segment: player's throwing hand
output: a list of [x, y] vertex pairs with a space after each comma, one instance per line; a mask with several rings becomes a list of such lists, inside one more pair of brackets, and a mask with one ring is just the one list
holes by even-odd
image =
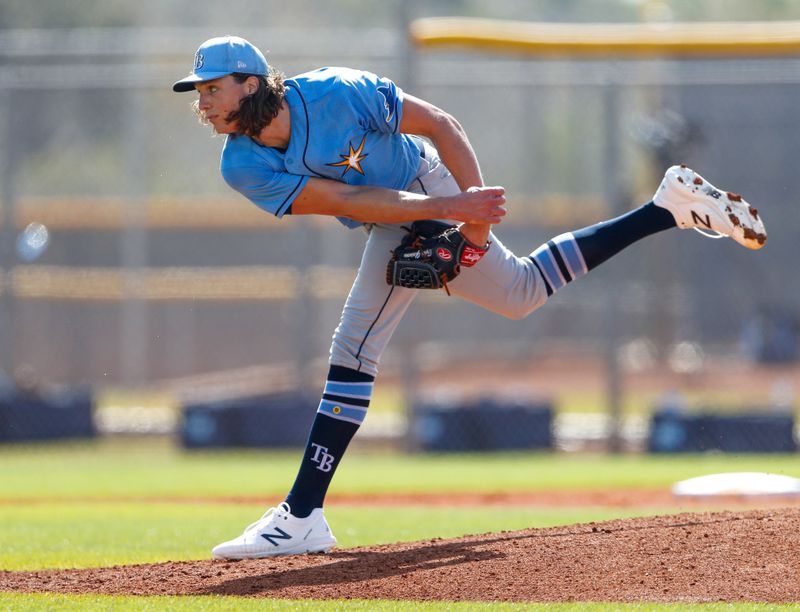
[[496, 224], [500, 223], [507, 212], [505, 205], [505, 188], [497, 186], [490, 187], [471, 187], [466, 191], [451, 197], [444, 217], [467, 223], [483, 223]]

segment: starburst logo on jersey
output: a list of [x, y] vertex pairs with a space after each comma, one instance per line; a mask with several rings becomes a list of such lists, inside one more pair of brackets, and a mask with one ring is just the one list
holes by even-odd
[[387, 123], [391, 122], [394, 116], [395, 110], [396, 99], [393, 95], [389, 85], [385, 85], [383, 86], [377, 87], [377, 92], [382, 96], [384, 103], [384, 107], [386, 114], [385, 119]]
[[363, 176], [365, 174], [360, 163], [364, 158], [368, 156], [368, 153], [362, 153], [364, 147], [366, 135], [364, 135], [357, 149], [354, 150], [352, 143], [349, 143], [349, 152], [346, 154], [338, 154], [342, 159], [341, 161], [327, 164], [328, 166], [339, 167], [344, 167], [344, 170], [341, 176], [344, 177], [351, 168]]

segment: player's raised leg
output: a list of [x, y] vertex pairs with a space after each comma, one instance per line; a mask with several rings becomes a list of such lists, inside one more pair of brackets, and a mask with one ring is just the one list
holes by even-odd
[[512, 254], [493, 236], [495, 243], [484, 258], [472, 268], [466, 269], [449, 286], [452, 293], [510, 318], [522, 318], [544, 304], [549, 296], [584, 275], [637, 241], [654, 234], [675, 227], [715, 232], [720, 236], [725, 236], [750, 249], [759, 249], [765, 244], [767, 237], [763, 222], [758, 212], [739, 195], [716, 188], [685, 165], [669, 168], [660, 186], [651, 201], [619, 217], [557, 236], [540, 246], [527, 257], [519, 257]]
[[717, 232], [712, 237], [729, 237], [749, 249], [761, 249], [767, 240], [766, 231], [757, 211], [739, 195], [718, 189], [687, 166], [673, 166], [667, 170], [661, 184], [650, 202], [620, 217], [558, 236], [530, 254], [548, 286], [548, 295], [593, 269], [628, 246], [647, 236], [676, 226], [685, 229], [695, 229], [708, 236], [707, 232]]

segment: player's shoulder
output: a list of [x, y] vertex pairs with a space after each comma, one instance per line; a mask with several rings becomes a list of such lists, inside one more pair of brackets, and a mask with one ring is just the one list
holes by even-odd
[[279, 154], [275, 150], [260, 145], [247, 136], [241, 135], [239, 136], [228, 136], [222, 151], [220, 163], [220, 169], [226, 180], [230, 177], [242, 177], [249, 170], [258, 169], [262, 170], [285, 171], [285, 165]]
[[312, 84], [322, 84], [334, 82], [351, 82], [358, 81], [365, 78], [369, 78], [373, 76], [369, 71], [361, 70], [347, 67], [335, 66], [328, 66], [319, 68], [294, 76], [291, 80], [303, 83]]
[[322, 97], [336, 91], [343, 91], [349, 88], [357, 88], [375, 84], [378, 79], [377, 75], [368, 71], [336, 66], [331, 66], [317, 69], [297, 75], [286, 82], [289, 87], [297, 87], [303, 95], [307, 101]]
[[245, 135], [227, 135], [222, 152], [222, 161], [228, 163], [245, 163], [251, 161], [257, 161], [255, 162], [278, 160], [280, 156], [274, 149], [260, 145], [251, 138]]

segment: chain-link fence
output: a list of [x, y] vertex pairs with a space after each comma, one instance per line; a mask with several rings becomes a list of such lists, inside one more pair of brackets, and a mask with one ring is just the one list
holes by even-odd
[[[698, 60], [599, 60], [529, 59], [471, 52], [418, 53], [408, 46], [405, 24], [383, 29], [246, 29], [238, 32], [269, 51], [268, 60], [289, 75], [322, 65], [352, 65], [393, 77], [403, 88], [452, 112], [469, 132], [488, 182], [508, 188], [510, 215], [497, 232], [512, 250], [525, 255], [553, 235], [601, 220], [649, 199], [665, 166], [681, 161], [692, 165], [718, 186], [741, 192], [762, 211], [771, 237], [766, 250], [752, 254], [728, 241], [707, 241], [691, 232], [666, 232], [635, 246], [558, 295], [525, 321], [509, 321], [441, 294], [424, 294], [399, 328], [380, 375], [387, 386], [386, 405], [417, 407], [407, 412], [374, 408], [364, 431], [429, 446], [443, 388], [451, 405], [502, 405], [513, 414], [520, 403], [554, 410], [537, 445], [566, 447], [583, 438], [605, 437], [620, 430], [644, 448], [647, 428], [636, 427], [667, 390], [706, 405], [720, 401], [728, 408], [794, 407], [800, 294], [794, 259], [800, 220], [800, 178], [794, 168], [800, 134], [794, 111], [800, 90], [800, 60], [794, 58]], [[47, 394], [55, 386], [162, 390], [193, 395], [260, 394], [297, 385], [307, 396], [320, 392], [329, 341], [364, 245], [363, 232], [343, 230], [334, 220], [272, 219], [227, 189], [216, 170], [222, 141], [198, 125], [189, 107], [192, 95], [173, 95], [169, 84], [188, 71], [193, 51], [211, 29], [0, 30], [0, 113], [4, 144], [0, 161], [2, 188], [2, 365], [7, 387]], [[610, 396], [632, 421], [614, 424], [604, 417]], [[577, 423], [563, 414], [577, 410], [598, 414]]]

